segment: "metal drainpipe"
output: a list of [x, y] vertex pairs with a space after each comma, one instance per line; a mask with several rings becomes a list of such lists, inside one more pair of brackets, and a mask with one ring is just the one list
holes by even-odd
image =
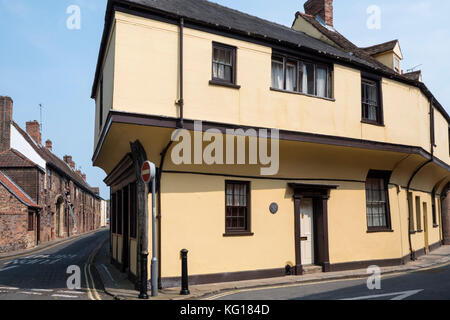
[[161, 203], [161, 181], [164, 164], [167, 152], [170, 148], [173, 143], [171, 140], [161, 154], [161, 158], [160, 167], [157, 174], [157, 183], [158, 191], [157, 189], [158, 196], [157, 201], [158, 199], [158, 213], [157, 220], [159, 221], [158, 226], [158, 251], [159, 271], [159, 275], [158, 277], [159, 283], [158, 285], [161, 290], [162, 288], [161, 273], [162, 268], [161, 265], [162, 264], [161, 257], [161, 222], [162, 224], [161, 218], [162, 214]]
[[178, 129], [179, 128], [183, 128], [184, 126], [184, 74], [183, 70], [184, 68], [183, 63], [184, 59], [184, 55], [183, 51], [184, 47], [184, 18], [180, 18], [180, 22], [179, 27], [180, 31], [179, 40], [179, 55], [180, 77], [179, 82], [180, 88], [180, 95], [179, 100], [175, 103], [179, 105], [180, 109], [180, 118], [177, 124]]
[[[159, 221], [158, 226], [158, 248], [159, 274], [158, 278], [159, 282], [158, 286], [162, 289], [161, 272], [162, 268], [161, 249], [161, 226], [162, 222], [161, 219], [162, 215], [161, 202], [161, 187], [162, 173], [164, 168], [164, 164], [167, 153], [173, 143], [172, 139], [163, 150], [161, 154], [161, 158], [160, 165], [157, 175], [158, 197], [158, 211], [157, 220]], [[179, 29], [180, 27], [179, 48], [179, 54], [180, 76], [179, 80], [180, 90], [180, 95], [179, 100], [175, 102], [180, 108], [180, 117], [177, 123], [177, 128], [184, 128], [184, 75], [183, 68], [184, 55], [183, 51], [184, 47], [184, 18], [180, 18]]]

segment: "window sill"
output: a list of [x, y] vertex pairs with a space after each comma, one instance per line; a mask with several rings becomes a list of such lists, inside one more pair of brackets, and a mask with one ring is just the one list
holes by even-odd
[[223, 237], [237, 237], [252, 236], [255, 234], [251, 232], [246, 232], [242, 231], [244, 232], [231, 232], [223, 234]]
[[439, 228], [439, 225], [435, 224], [434, 223], [433, 228]]
[[417, 231], [415, 232], [417, 233], [423, 233], [423, 230], [419, 230]]
[[240, 85], [232, 84], [233, 83], [224, 82], [216, 80], [210, 80], [209, 83], [210, 85], [217, 86], [221, 86], [230, 88], [235, 89], [240, 89], [241, 87]]
[[376, 121], [364, 120], [365, 119], [361, 120], [361, 123], [371, 125], [382, 127], [385, 127], [385, 125], [377, 122]]
[[328, 101], [335, 102], [336, 100], [337, 99], [332, 98], [323, 97], [312, 95], [305, 93], [293, 91], [284, 90], [271, 87], [270, 90], [272, 91], [284, 93], [299, 95], [305, 96], [313, 98], [322, 99]]
[[382, 228], [384, 229], [371, 229], [367, 230], [367, 233], [393, 233], [394, 231], [394, 230], [386, 228]]
[[412, 235], [416, 234], [416, 231], [409, 231], [409, 234]]

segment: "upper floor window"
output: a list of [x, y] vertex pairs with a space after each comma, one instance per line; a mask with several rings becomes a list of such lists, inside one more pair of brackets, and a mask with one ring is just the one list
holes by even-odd
[[366, 180], [366, 205], [367, 223], [369, 231], [383, 231], [391, 228], [390, 217], [389, 199], [388, 190], [388, 185], [390, 177], [390, 172], [378, 171], [371, 170], [369, 173]]
[[52, 173], [50, 169], [48, 169], [47, 172], [47, 189], [50, 190], [52, 189]]
[[332, 71], [330, 66], [314, 63], [278, 55], [272, 57], [272, 63], [271, 88], [279, 90], [283, 90], [291, 92], [297, 92], [314, 96], [326, 98], [332, 98]]
[[396, 57], [394, 57], [394, 69], [397, 73], [401, 73], [400, 64], [400, 60]]
[[236, 48], [222, 44], [217, 43], [213, 43], [212, 73], [212, 81], [235, 85], [236, 81]]
[[100, 91], [99, 114], [99, 131], [103, 130], [102, 129], [103, 123], [103, 111], [104, 107], [103, 92], [103, 77], [100, 81]]
[[362, 94], [362, 121], [366, 123], [381, 125], [383, 125], [383, 117], [381, 87], [381, 81], [366, 78], [362, 78], [362, 88], [361, 86]]

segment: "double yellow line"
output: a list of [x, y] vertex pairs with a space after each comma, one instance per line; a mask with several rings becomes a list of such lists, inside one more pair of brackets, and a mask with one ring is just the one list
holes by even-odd
[[92, 251], [87, 260], [84, 266], [84, 270], [85, 276], [88, 295], [89, 300], [102, 300], [96, 289], [94, 280], [92, 274], [91, 270], [91, 266], [95, 257], [100, 249], [104, 244], [106, 240], [104, 240]]

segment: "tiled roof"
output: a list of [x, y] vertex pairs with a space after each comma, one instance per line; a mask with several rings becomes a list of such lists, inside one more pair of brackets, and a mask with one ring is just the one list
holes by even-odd
[[380, 69], [384, 72], [389, 73], [393, 75], [397, 75], [394, 71], [389, 68], [374, 58], [362, 48], [358, 47], [345, 37], [336, 30], [335, 29], [331, 30], [324, 26], [313, 16], [299, 12], [296, 15], [300, 15], [312, 25], [320, 32], [336, 44], [345, 50], [351, 52], [362, 59], [370, 63], [374, 68]]
[[45, 147], [37, 144], [25, 131], [21, 129], [17, 123], [13, 122], [13, 125], [24, 138], [33, 148], [47, 163], [50, 166], [61, 174], [69, 178], [80, 187], [86, 191], [90, 193], [95, 197], [98, 197], [92, 187], [77, 173], [72, 169], [62, 160]]
[[30, 160], [18, 151], [14, 149], [10, 149], [2, 153], [0, 153], [0, 168], [30, 168], [35, 167], [40, 168], [39, 166]]
[[12, 180], [5, 174], [1, 171], [0, 172], [0, 184], [2, 185], [21, 202], [29, 207], [35, 208], [39, 208], [38, 204], [34, 202], [34, 200], [27, 194]]
[[397, 44], [398, 42], [398, 40], [393, 40], [388, 42], [387, 42], [369, 47], [365, 48], [363, 48], [361, 49], [365, 51], [370, 55], [375, 55], [393, 50]]

